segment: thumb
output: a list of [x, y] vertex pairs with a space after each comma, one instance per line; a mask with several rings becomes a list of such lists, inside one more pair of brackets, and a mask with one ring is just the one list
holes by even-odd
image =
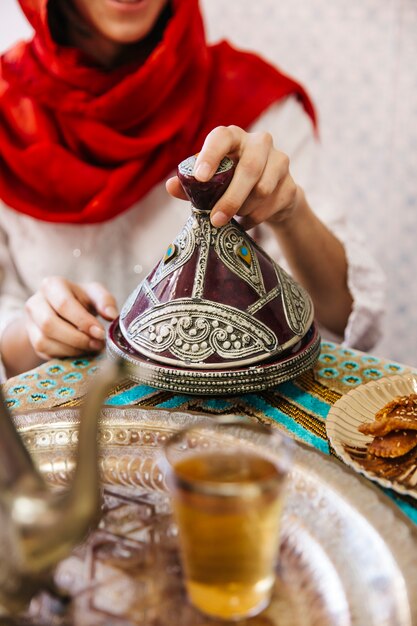
[[173, 176], [175, 177], [169, 178], [166, 182], [166, 188], [169, 194], [174, 197], [181, 199], [186, 200], [188, 199], [180, 182], [177, 176]]

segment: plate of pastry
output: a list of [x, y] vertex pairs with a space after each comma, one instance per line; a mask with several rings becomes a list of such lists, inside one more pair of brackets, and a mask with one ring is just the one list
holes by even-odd
[[359, 386], [340, 398], [331, 408], [326, 421], [327, 434], [336, 454], [348, 465], [365, 476], [383, 486], [417, 499], [417, 373], [408, 373], [379, 379]]

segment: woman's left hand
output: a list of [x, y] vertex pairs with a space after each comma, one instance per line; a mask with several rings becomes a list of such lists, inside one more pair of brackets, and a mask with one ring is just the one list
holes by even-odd
[[[247, 229], [263, 222], [269, 222], [277, 225], [282, 224], [293, 216], [303, 194], [292, 178], [289, 169], [289, 158], [274, 147], [271, 134], [263, 132], [249, 133], [236, 126], [217, 126], [208, 135], [198, 156], [194, 171], [196, 179], [205, 182], [213, 176], [222, 158], [226, 155], [238, 161], [232, 181], [226, 191], [213, 208], [211, 214], [211, 221], [214, 227], [224, 226], [235, 214], [242, 217], [241, 225]], [[166, 186], [169, 193], [178, 198], [186, 199], [178, 178], [174, 177], [167, 181]]]

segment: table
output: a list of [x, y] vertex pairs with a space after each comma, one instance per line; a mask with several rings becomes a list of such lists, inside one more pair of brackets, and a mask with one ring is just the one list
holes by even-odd
[[[127, 405], [148, 408], [199, 412], [211, 415], [231, 413], [250, 416], [264, 423], [272, 423], [295, 439], [301, 441], [326, 454], [335, 455], [327, 438], [325, 421], [331, 406], [345, 393], [360, 384], [383, 377], [413, 371], [409, 367], [351, 349], [347, 349], [333, 342], [323, 341], [321, 345], [321, 354], [314, 368], [301, 375], [296, 379], [260, 393], [228, 397], [214, 398], [180, 395], [127, 381], [116, 387], [109, 396], [108, 405]], [[52, 360], [35, 369], [8, 380], [3, 386], [7, 404], [13, 413], [18, 413], [33, 409], [75, 406], [80, 404], [90, 381], [100, 366], [103, 355], [97, 357], [57, 360]], [[385, 490], [387, 494], [411, 521], [417, 524], [417, 502], [411, 498], [401, 496], [390, 490]]]

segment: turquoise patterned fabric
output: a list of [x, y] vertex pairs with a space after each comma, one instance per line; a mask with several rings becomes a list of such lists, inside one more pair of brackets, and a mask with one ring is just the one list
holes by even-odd
[[[272, 424], [294, 439], [301, 441], [325, 454], [334, 454], [326, 433], [326, 419], [332, 405], [343, 395], [358, 385], [387, 376], [411, 372], [406, 366], [357, 351], [344, 348], [333, 342], [322, 342], [320, 356], [314, 368], [295, 379], [263, 392], [238, 396], [211, 398], [181, 395], [130, 382], [115, 389], [106, 402], [114, 406], [135, 406], [197, 412], [213, 415], [231, 413], [248, 416], [264, 423]], [[10, 380], [4, 386], [6, 401], [13, 412], [21, 412], [29, 409], [76, 405], [80, 403], [92, 377], [100, 367], [102, 356], [94, 359], [71, 359], [51, 361], [34, 370]], [[390, 489], [384, 491], [411, 521], [417, 524], [417, 500], [399, 495]]]

